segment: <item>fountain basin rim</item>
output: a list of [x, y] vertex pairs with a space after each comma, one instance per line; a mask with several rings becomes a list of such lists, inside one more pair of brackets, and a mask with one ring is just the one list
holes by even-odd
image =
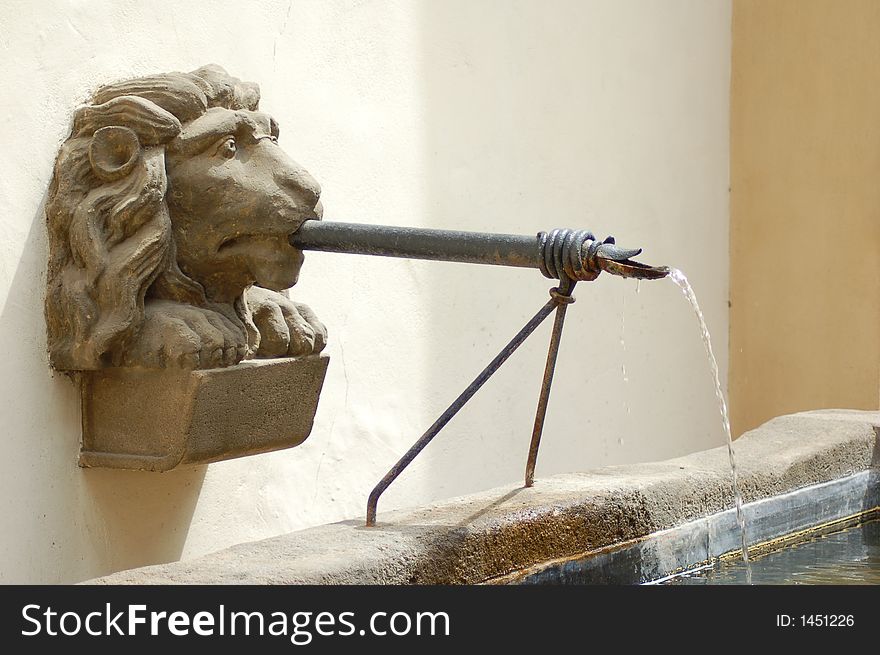
[[[258, 541], [240, 544], [194, 559], [127, 570], [89, 581], [98, 584], [481, 584], [547, 563], [635, 540], [732, 509], [733, 501], [726, 445], [682, 457], [644, 464], [605, 467], [591, 471], [538, 478], [528, 490], [514, 484], [416, 508], [385, 512], [376, 528], [364, 528], [359, 518], [310, 528]], [[747, 504], [880, 468], [880, 413], [851, 410], [825, 410], [777, 417], [735, 441], [743, 495]]]

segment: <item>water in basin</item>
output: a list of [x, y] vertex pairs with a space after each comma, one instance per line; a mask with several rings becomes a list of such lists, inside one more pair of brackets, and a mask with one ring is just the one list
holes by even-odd
[[[880, 519], [875, 519], [856, 526], [815, 537], [757, 557], [753, 556], [750, 563], [752, 584], [769, 585], [843, 585], [851, 584], [866, 585], [880, 584]], [[732, 585], [747, 584], [747, 569], [744, 561], [719, 561], [711, 566], [668, 579], [662, 584]]]

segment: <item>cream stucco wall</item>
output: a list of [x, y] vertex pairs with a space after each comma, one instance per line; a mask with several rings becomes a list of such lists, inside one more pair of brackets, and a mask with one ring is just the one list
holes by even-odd
[[[47, 368], [42, 303], [46, 249], [43, 204], [57, 147], [67, 135], [72, 109], [102, 83], [161, 70], [189, 70], [211, 61], [262, 85], [262, 106], [281, 121], [283, 145], [323, 183], [327, 219], [529, 233], [557, 226], [587, 227], [646, 248], [645, 261], [680, 266], [695, 283], [726, 372], [728, 260], [728, 111], [730, 7], [729, 1], [527, 1], [279, 0], [195, 2], [56, 1], [0, 4], [0, 136], [7, 162], [0, 177], [0, 335], [5, 348], [0, 385], [3, 455], [0, 459], [0, 582], [70, 582], [137, 565], [177, 559], [322, 522], [361, 516], [370, 487], [547, 297], [548, 282], [535, 272], [310, 253], [296, 297], [310, 303], [330, 327], [332, 360], [312, 437], [297, 449], [161, 475], [78, 469], [79, 399], [72, 382]], [[706, 361], [691, 311], [671, 282], [641, 284], [604, 276], [580, 287], [569, 315], [537, 475], [671, 456], [720, 444], [722, 439]], [[550, 326], [542, 327], [383, 498], [380, 511], [512, 482], [522, 474]]]

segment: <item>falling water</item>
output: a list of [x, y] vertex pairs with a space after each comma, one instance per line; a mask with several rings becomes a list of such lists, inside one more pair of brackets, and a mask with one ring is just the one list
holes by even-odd
[[736, 518], [740, 529], [742, 556], [747, 566], [747, 581], [751, 585], [751, 571], [749, 560], [745, 520], [742, 506], [743, 502], [738, 483], [736, 462], [727, 405], [722, 390], [717, 362], [713, 350], [709, 332], [695, 294], [687, 278], [682, 271], [671, 267], [669, 277], [681, 290], [691, 305], [700, 323], [701, 335], [709, 360], [724, 431], [727, 441], [729, 460], [732, 473], [732, 481], [735, 498]]
[[623, 354], [621, 360], [622, 361], [621, 368], [624, 383], [629, 381], [627, 376], [626, 361], [625, 355], [626, 355], [625, 329], [626, 307], [626, 296], [624, 294], [621, 312], [621, 332], [619, 341]]
[[[626, 315], [626, 296], [624, 293], [623, 297], [621, 313], [621, 330], [619, 342], [622, 350], [621, 359], [622, 364], [621, 369], [622, 377], [624, 385], [629, 381], [627, 376], [626, 361], [625, 321]], [[628, 400], [629, 395], [626, 391], [622, 394], [623, 400], [623, 405], [626, 415], [630, 415], [631, 411]], [[625, 445], [623, 436], [619, 436], [617, 442], [621, 446]]]

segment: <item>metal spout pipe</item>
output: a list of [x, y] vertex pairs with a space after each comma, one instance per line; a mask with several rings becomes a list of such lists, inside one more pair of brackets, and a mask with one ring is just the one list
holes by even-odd
[[653, 279], [665, 277], [669, 271], [664, 267], [647, 266], [631, 259], [641, 253], [641, 249], [624, 249], [616, 246], [613, 236], [599, 242], [590, 232], [583, 230], [557, 229], [531, 236], [431, 229], [308, 220], [289, 239], [294, 247], [306, 250], [494, 265], [539, 269], [547, 278], [558, 279], [565, 277], [575, 281], [594, 280], [602, 270], [623, 277]]

